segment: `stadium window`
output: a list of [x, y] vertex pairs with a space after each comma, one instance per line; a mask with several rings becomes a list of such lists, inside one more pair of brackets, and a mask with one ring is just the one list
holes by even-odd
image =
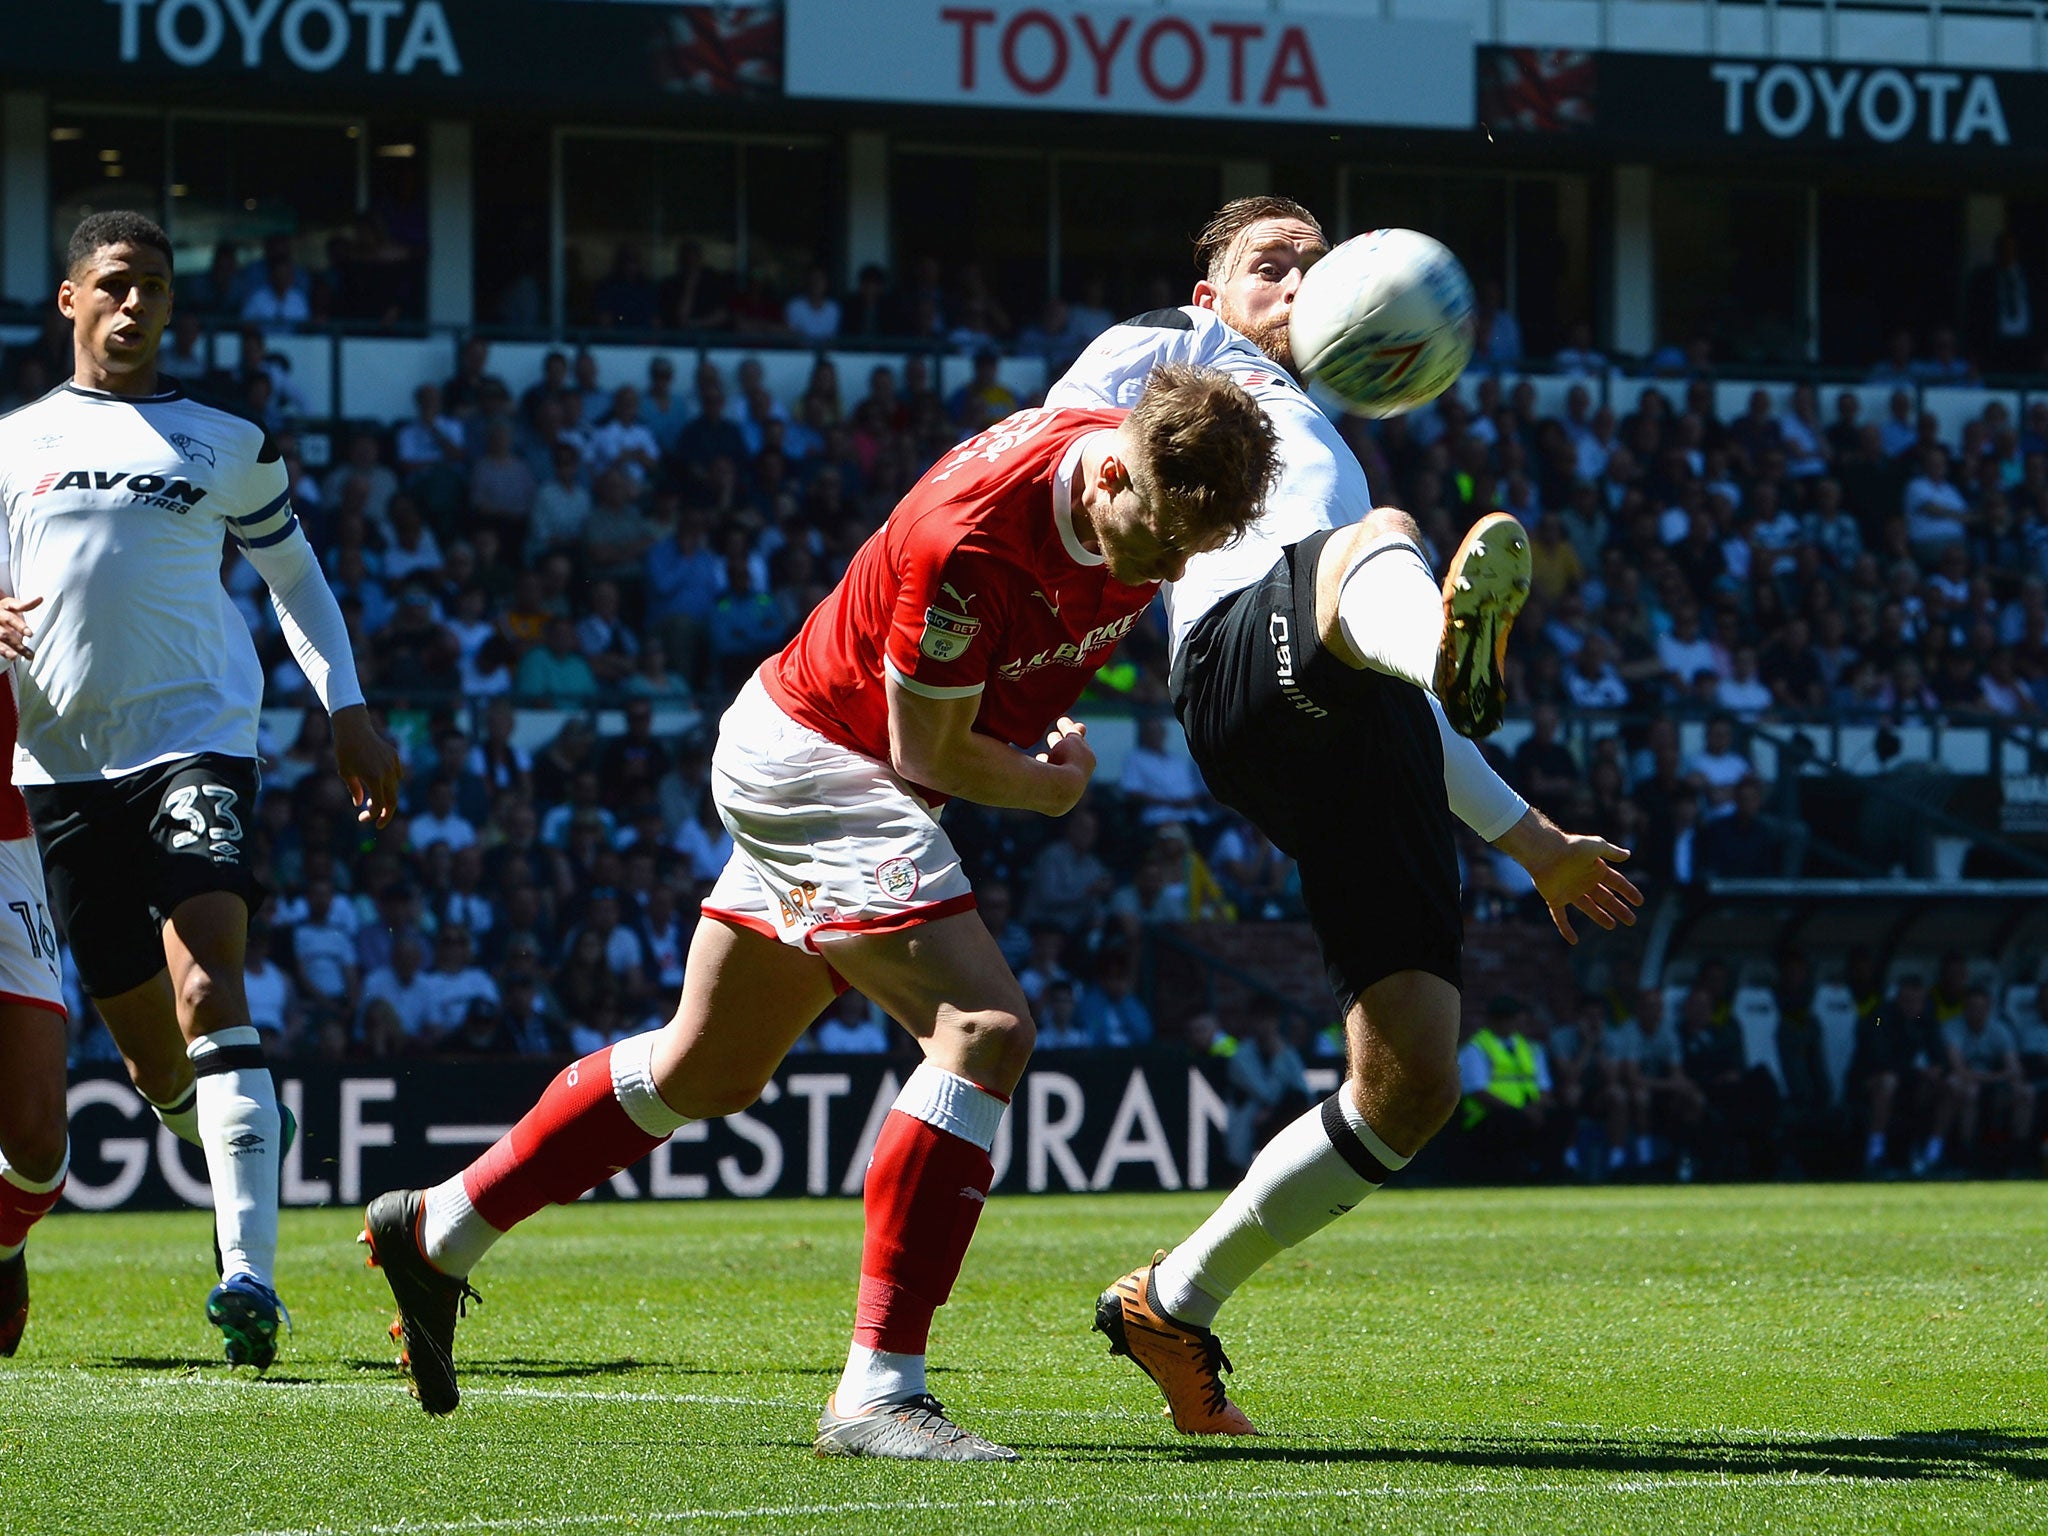
[[1592, 241], [1589, 180], [1583, 175], [1514, 178], [1512, 183], [1511, 266], [1510, 303], [1522, 327], [1525, 355], [1532, 360], [1551, 357], [1565, 345], [1572, 325], [1593, 320], [1591, 265]]
[[1193, 240], [1221, 200], [1221, 165], [1216, 161], [1152, 160], [1062, 157], [1057, 164], [1060, 271], [1066, 293], [1089, 302], [1090, 284], [1100, 281], [1111, 312], [1122, 314], [1186, 303], [1198, 274], [1193, 259]]
[[1331, 163], [1277, 160], [1272, 163], [1270, 186], [1273, 193], [1296, 200], [1315, 213], [1333, 242], [1340, 241], [1353, 232], [1345, 227], [1346, 213], [1342, 188], [1343, 173], [1339, 167]]
[[259, 280], [267, 250], [289, 249], [308, 319], [417, 320], [422, 308], [426, 230], [422, 125], [204, 114], [83, 112], [60, 109], [51, 115], [50, 152], [53, 233], [59, 242], [85, 213], [108, 207], [135, 207], [163, 221], [177, 254], [181, 305], [216, 318], [234, 317]]
[[1804, 359], [1807, 330], [1803, 296], [1807, 222], [1805, 189], [1801, 186], [1738, 184], [1698, 177], [1659, 174], [1652, 198], [1652, 230], [1659, 343], [1683, 347], [1699, 336], [1709, 339], [1720, 363], [1793, 363]]
[[843, 217], [836, 169], [843, 158], [821, 144], [749, 143], [743, 149], [746, 269], [766, 294], [783, 299], [801, 291], [809, 266], [821, 263], [837, 282], [838, 268], [835, 259]]
[[[740, 147], [736, 142], [570, 132], [561, 141], [561, 182], [563, 221], [561, 319], [572, 327], [599, 324], [598, 303], [610, 296], [613, 323], [639, 320], [641, 300], [676, 270], [682, 245], [695, 243], [705, 267], [727, 279], [740, 270], [743, 254], [740, 232]], [[652, 314], [664, 324], [680, 324], [691, 317]]]
[[473, 154], [475, 213], [475, 313], [486, 323], [529, 330], [543, 328], [548, 318], [550, 132], [542, 126], [477, 125]]
[[[321, 312], [336, 319], [383, 318], [390, 305], [374, 303], [363, 279], [355, 282], [356, 296], [335, 304], [347, 282], [342, 273], [364, 260], [397, 267], [403, 259], [391, 247], [411, 236], [406, 252], [425, 246], [424, 208], [373, 202], [368, 171], [374, 139], [360, 123], [201, 118], [178, 115], [171, 120], [171, 154], [177, 183], [186, 190], [172, 202], [170, 229], [183, 269], [205, 271], [218, 244], [231, 241], [244, 264], [260, 263], [265, 243], [285, 236], [297, 263], [310, 272], [335, 274], [322, 288]], [[398, 318], [418, 315], [416, 295], [410, 316], [401, 302]], [[418, 144], [418, 133], [403, 140]]]
[[969, 264], [977, 265], [988, 288], [1015, 324], [1027, 324], [1045, 297], [1048, 275], [1050, 207], [1047, 157], [1036, 152], [959, 152], [905, 145], [894, 152], [890, 168], [891, 242], [899, 288], [915, 281], [915, 266], [924, 260], [938, 263], [942, 284], [951, 287]]
[[[1918, 353], [1925, 355], [1932, 331], [1943, 326], [1961, 330], [1964, 271], [1964, 197], [1958, 193], [1895, 193], [1823, 192], [1819, 198], [1818, 223], [1821, 354], [1825, 361], [1863, 367], [1884, 356], [1891, 333], [1904, 328], [1912, 332]], [[1871, 259], [1874, 251], [1883, 251], [1882, 262]]]
[[160, 114], [120, 115], [59, 110], [50, 115], [49, 169], [52, 216], [53, 259], [61, 261], [61, 250], [78, 221], [93, 212], [130, 207], [161, 220], [167, 217], [164, 204], [173, 191], [166, 178], [166, 124]]
[[1420, 173], [1391, 172], [1377, 167], [1359, 167], [1349, 177], [1348, 214], [1353, 234], [1377, 228], [1410, 227], [1440, 240], [1458, 256], [1476, 285], [1491, 280], [1508, 286], [1510, 262], [1510, 183], [1506, 177], [1436, 172]]

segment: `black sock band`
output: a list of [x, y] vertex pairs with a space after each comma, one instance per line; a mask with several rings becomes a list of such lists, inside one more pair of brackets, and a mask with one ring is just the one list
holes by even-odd
[[1321, 1123], [1326, 1135], [1339, 1154], [1360, 1178], [1376, 1186], [1384, 1184], [1398, 1172], [1384, 1163], [1360, 1141], [1350, 1125], [1339, 1098], [1341, 1087], [1322, 1102], [1320, 1109]]
[[236, 1070], [266, 1068], [267, 1062], [263, 1047], [259, 1043], [224, 1047], [207, 1053], [195, 1059], [193, 1064], [196, 1077], [222, 1074]]

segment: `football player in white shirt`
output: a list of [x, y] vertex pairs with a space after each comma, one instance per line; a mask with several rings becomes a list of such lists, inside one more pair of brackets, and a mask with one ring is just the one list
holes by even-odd
[[73, 233], [56, 303], [73, 327], [74, 377], [0, 422], [0, 497], [9, 567], [0, 588], [39, 600], [31, 653], [19, 673], [21, 715], [13, 778], [24, 787], [55, 909], [85, 990], [93, 996], [141, 1091], [171, 1127], [205, 1149], [223, 1274], [205, 1307], [232, 1364], [269, 1365], [283, 1311], [273, 1284], [282, 1129], [275, 1091], [243, 989], [249, 909], [258, 896], [244, 844], [244, 820], [257, 800], [256, 733], [264, 679], [248, 630], [219, 581], [221, 550], [230, 536], [269, 587], [286, 639], [331, 716], [338, 765], [365, 822], [387, 823], [395, 806], [400, 764], [365, 709], [341, 613], [293, 513], [283, 459], [261, 428], [190, 400], [157, 370], [159, 343], [172, 308], [172, 248], [160, 227], [132, 211], [92, 214]]
[[1499, 781], [1466, 736], [1491, 734], [1506, 702], [1500, 673], [1508, 631], [1528, 589], [1528, 541], [1513, 518], [1493, 513], [1473, 526], [1439, 589], [1410, 516], [1373, 505], [1358, 459], [1292, 375], [1289, 315], [1303, 275], [1328, 247], [1315, 216], [1287, 198], [1237, 199], [1217, 214], [1196, 245], [1205, 272], [1188, 306], [1145, 314], [1101, 334], [1046, 397], [1048, 406], [1119, 404], [1162, 362], [1188, 361], [1229, 373], [1262, 405], [1279, 433], [1282, 468], [1262, 518], [1226, 549], [1195, 555], [1167, 590], [1174, 704], [1210, 790], [1297, 860], [1305, 903], [1346, 1018], [1349, 1074], [1340, 1090], [1273, 1138], [1214, 1216], [1172, 1253], [1125, 1276], [1099, 1298], [1096, 1325], [1162, 1387], [1178, 1429], [1194, 1434], [1254, 1433], [1220, 1381], [1225, 1359], [1211, 1326], [1222, 1304], [1260, 1267], [1350, 1209], [1406, 1165], [1460, 1102], [1457, 1054], [1462, 927], [1452, 814], [1528, 869], [1567, 940], [1573, 906], [1604, 928], [1631, 922], [1639, 893], [1609, 865], [1627, 852], [1600, 839], [1564, 834]]

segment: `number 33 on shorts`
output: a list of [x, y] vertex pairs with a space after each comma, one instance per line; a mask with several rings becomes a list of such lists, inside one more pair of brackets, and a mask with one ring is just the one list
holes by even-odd
[[184, 829], [173, 833], [167, 842], [170, 849], [181, 852], [205, 841], [208, 854], [217, 862], [238, 860], [244, 828], [233, 811], [240, 797], [236, 791], [222, 784], [210, 783], [178, 785], [162, 802], [162, 814], [165, 819], [183, 824]]

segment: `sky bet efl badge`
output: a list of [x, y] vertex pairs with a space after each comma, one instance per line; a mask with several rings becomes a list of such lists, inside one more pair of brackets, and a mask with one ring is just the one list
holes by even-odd
[[943, 584], [941, 590], [961, 612], [947, 612], [935, 605], [927, 608], [919, 649], [924, 656], [939, 662], [951, 662], [965, 653], [982, 626], [982, 620], [967, 617], [965, 613], [975, 594], [963, 596], [950, 584]]

